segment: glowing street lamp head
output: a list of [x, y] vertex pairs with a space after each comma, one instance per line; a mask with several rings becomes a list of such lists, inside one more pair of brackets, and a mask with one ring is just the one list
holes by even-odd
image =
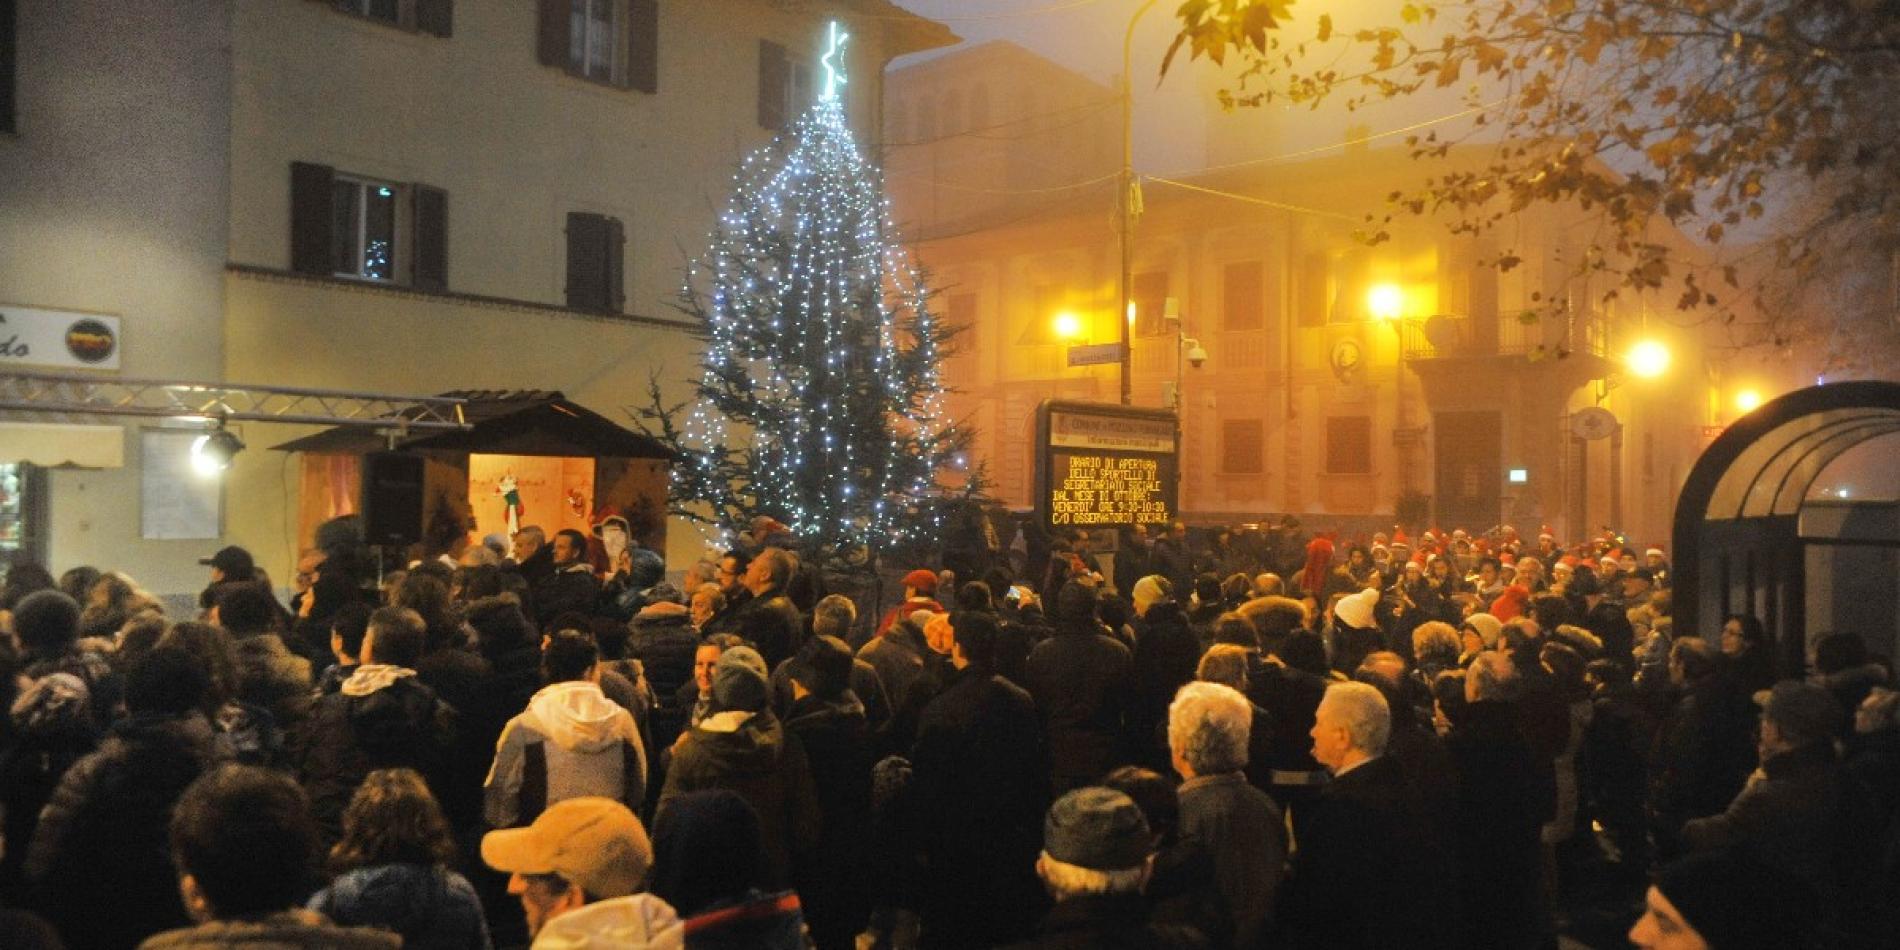
[[1661, 376], [1668, 370], [1671, 360], [1671, 354], [1667, 346], [1659, 341], [1651, 339], [1638, 342], [1629, 351], [1626, 358], [1626, 365], [1633, 375], [1643, 378], [1655, 378]]
[[1082, 335], [1082, 322], [1079, 316], [1070, 311], [1063, 311], [1056, 314], [1053, 320], [1053, 328], [1057, 336], [1063, 339], [1076, 339]]
[[1735, 395], [1735, 403], [1738, 410], [1745, 414], [1751, 412], [1761, 405], [1763, 398], [1759, 391], [1750, 388], [1741, 390]]
[[1403, 314], [1403, 291], [1398, 285], [1390, 283], [1382, 283], [1373, 286], [1367, 293], [1367, 303], [1369, 311], [1376, 319], [1387, 321], [1397, 319]]

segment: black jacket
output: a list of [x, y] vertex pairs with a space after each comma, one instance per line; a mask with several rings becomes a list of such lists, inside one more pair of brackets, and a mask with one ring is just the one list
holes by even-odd
[[1011, 950], [1188, 950], [1210, 946], [1198, 931], [1182, 925], [1150, 923], [1140, 894], [1125, 895], [1093, 895], [1073, 898], [1057, 904], [1039, 924], [1035, 938], [1011, 945]]
[[1042, 889], [1033, 872], [1041, 843], [1042, 819], [1049, 800], [1046, 760], [1032, 699], [1021, 688], [981, 667], [969, 666], [957, 672], [923, 712], [912, 757], [911, 804], [915, 819], [914, 840], [924, 863], [923, 912], [926, 934], [934, 929], [944, 946], [986, 946], [1027, 935], [1042, 907]]
[[1135, 692], [1129, 714], [1130, 737], [1138, 744], [1135, 752], [1137, 760], [1165, 774], [1168, 763], [1166, 740], [1161, 731], [1165, 726], [1168, 707], [1180, 686], [1194, 679], [1201, 652], [1199, 640], [1190, 627], [1185, 613], [1179, 605], [1170, 600], [1150, 605], [1146, 615], [1135, 620], [1136, 642], [1132, 656]]
[[630, 621], [626, 650], [627, 658], [640, 660], [658, 703], [650, 720], [655, 741], [660, 748], [668, 747], [685, 726], [688, 711], [678, 708], [677, 695], [683, 684], [693, 682], [694, 659], [700, 640], [698, 632], [692, 627], [690, 615], [683, 611], [677, 613], [648, 610]]
[[1026, 687], [1034, 697], [1049, 747], [1050, 769], [1058, 792], [1094, 782], [1122, 759], [1125, 749], [1126, 712], [1134, 695], [1133, 657], [1128, 649], [1089, 619], [1085, 625], [1066, 626], [1032, 650], [1026, 664]]
[[777, 888], [790, 883], [795, 860], [817, 845], [821, 819], [815, 786], [803, 745], [795, 734], [788, 734], [775, 715], [768, 710], [751, 715], [735, 729], [713, 729], [713, 718], [688, 732], [686, 741], [675, 749], [655, 815], [663, 814], [672, 800], [689, 792], [717, 788], [730, 789], [745, 798], [759, 815], [767, 886]]
[[803, 617], [786, 594], [779, 590], [768, 590], [750, 599], [734, 617], [734, 632], [753, 645], [765, 660], [768, 670], [794, 655], [802, 644], [804, 637]]
[[402, 677], [366, 695], [356, 696], [345, 690], [321, 698], [314, 706], [301, 741], [298, 774], [312, 801], [312, 812], [330, 844], [340, 838], [343, 813], [356, 789], [371, 770], [406, 766], [421, 772], [439, 799], [451, 798], [448, 769], [454, 744], [454, 711], [415, 676]]
[[1449, 931], [1455, 919], [1446, 909], [1456, 906], [1450, 888], [1451, 872], [1438, 842], [1430, 839], [1430, 824], [1396, 761], [1381, 755], [1337, 777], [1319, 793], [1299, 831], [1298, 847], [1279, 903], [1284, 931], [1275, 946], [1349, 948], [1448, 948], [1458, 945]]
[[1464, 938], [1471, 948], [1523, 947], [1541, 932], [1540, 869], [1542, 816], [1554, 808], [1555, 787], [1541, 782], [1538, 756], [1522, 732], [1518, 713], [1508, 702], [1482, 701], [1468, 704], [1459, 715], [1446, 742], [1457, 774], [1457, 795], [1450, 840], [1459, 870], [1459, 884], [1466, 906], [1487, 908], [1483, 913], [1463, 914]]
[[838, 701], [828, 701], [811, 694], [792, 703], [783, 722], [786, 732], [797, 737], [805, 748], [821, 817], [818, 844], [808, 865], [800, 869], [796, 881], [806, 920], [819, 947], [848, 945], [865, 924], [870, 908], [865, 880], [866, 834], [871, 816], [871, 750], [864, 707], [849, 690]]
[[119, 722], [98, 750], [69, 768], [43, 811], [27, 857], [26, 872], [31, 885], [30, 904], [58, 927], [70, 947], [130, 948], [154, 933], [191, 924], [177, 894], [167, 832], [170, 813], [186, 787], [221, 756], [212, 725], [198, 712], [183, 717], [138, 716]]
[[588, 565], [583, 561], [561, 567], [543, 578], [540, 584], [532, 589], [537, 627], [545, 633], [547, 626], [564, 613], [572, 612], [590, 616], [594, 614], [601, 596], [602, 586]]

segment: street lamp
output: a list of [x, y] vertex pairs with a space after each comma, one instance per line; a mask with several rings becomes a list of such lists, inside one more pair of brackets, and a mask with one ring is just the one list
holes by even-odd
[[1763, 398], [1759, 391], [1752, 388], [1745, 388], [1736, 393], [1735, 402], [1737, 409], [1743, 414], [1750, 413], [1761, 405]]
[[1066, 340], [1074, 340], [1080, 338], [1083, 332], [1083, 326], [1080, 317], [1071, 311], [1060, 311], [1053, 318], [1053, 330], [1059, 338]]
[[1394, 321], [1400, 319], [1403, 314], [1404, 294], [1399, 285], [1391, 283], [1379, 283], [1369, 289], [1367, 297], [1368, 309], [1372, 316], [1382, 321]]
[[1653, 379], [1661, 376], [1668, 370], [1671, 360], [1670, 349], [1663, 343], [1654, 339], [1646, 339], [1636, 343], [1628, 352], [1625, 362], [1629, 371], [1639, 378]]

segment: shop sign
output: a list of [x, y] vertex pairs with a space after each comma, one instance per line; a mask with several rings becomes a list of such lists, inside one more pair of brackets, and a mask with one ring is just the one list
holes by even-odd
[[120, 365], [120, 319], [115, 316], [0, 304], [0, 368], [49, 367], [103, 370], [117, 370]]

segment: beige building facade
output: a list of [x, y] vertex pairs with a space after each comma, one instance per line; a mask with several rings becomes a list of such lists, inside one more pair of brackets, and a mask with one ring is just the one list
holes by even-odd
[[[855, 124], [871, 130], [880, 111], [881, 69], [893, 57], [955, 40], [946, 29], [879, 0], [787, 4], [757, 0], [462, 0], [249, 0], [151, 6], [179, 38], [176, 55], [208, 63], [202, 85], [181, 89], [172, 52], [154, 48], [152, 97], [184, 107], [214, 129], [185, 160], [154, 154], [140, 183], [147, 194], [191, 196], [201, 233], [192, 293], [125, 331], [128, 374], [413, 395], [456, 390], [552, 390], [626, 425], [655, 377], [676, 398], [696, 374], [701, 343], [687, 317], [672, 308], [688, 259], [700, 251], [744, 155], [767, 142], [812, 100], [829, 19], [849, 30], [841, 92]], [[116, 472], [53, 472], [51, 559], [56, 570], [83, 561], [124, 567], [158, 591], [194, 590], [204, 579], [195, 559], [228, 542], [246, 546], [282, 585], [301, 547], [298, 461], [269, 449], [313, 428], [251, 421], [231, 426], [248, 445], [224, 478], [219, 537], [146, 549], [138, 543], [138, 459]], [[144, 283], [127, 274], [119, 292], [71, 295], [82, 280], [45, 279], [68, 292], [36, 291], [0, 266], [0, 299], [123, 310], [154, 307]], [[56, 5], [29, 0], [22, 12], [23, 38], [51, 28]], [[670, 560], [699, 555], [696, 532], [678, 523], [667, 533]], [[117, 88], [49, 108], [82, 112], [135, 93]], [[114, 524], [81, 544], [76, 519], [106, 520]], [[103, 16], [94, 28], [108, 37], [140, 26]], [[148, 197], [126, 197], [118, 215], [136, 219]], [[111, 493], [115, 508], [95, 508], [77, 493]], [[37, 228], [65, 211], [50, 200]], [[86, 258], [81, 245], [52, 257]], [[0, 134], [0, 163], [12, 145]]]

